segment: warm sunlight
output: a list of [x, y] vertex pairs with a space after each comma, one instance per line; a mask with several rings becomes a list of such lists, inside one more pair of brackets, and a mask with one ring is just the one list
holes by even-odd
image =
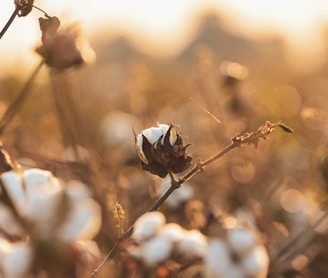
[[[79, 22], [89, 37], [101, 32], [108, 34], [120, 32], [127, 33], [138, 47], [144, 52], [160, 55], [173, 55], [183, 49], [193, 35], [195, 28], [195, 20], [201, 11], [209, 10], [218, 13], [225, 26], [234, 33], [238, 33], [251, 38], [258, 39], [282, 35], [289, 50], [289, 60], [298, 67], [306, 65], [309, 70], [318, 66], [323, 62], [322, 55], [327, 47], [323, 42], [325, 31], [324, 27], [328, 24], [328, 2], [324, 0], [309, 1], [305, 0], [278, 0], [274, 1], [268, 0], [193, 0], [169, 1], [161, 0], [155, 1], [145, 0], [133, 1], [129, 0], [119, 1], [110, 1], [106, 0], [90, 1], [73, 0], [69, 1], [62, 0], [54, 1], [40, 0], [33, 3], [43, 9], [50, 15], [60, 16], [63, 23]], [[35, 19], [43, 15], [35, 9], [29, 17], [16, 19], [11, 29], [0, 42], [0, 58], [3, 63], [12, 62], [24, 62], [31, 51], [39, 41], [39, 28]], [[0, 11], [0, 27], [4, 25], [14, 8], [13, 1], [3, 1]], [[7, 50], [17, 53], [16, 60], [4, 54]], [[24, 40], [20, 40], [23, 35]], [[17, 44], [12, 43], [17, 40]]]
[[0, 8], [0, 277], [33, 277], [111, 277], [122, 278], [145, 277], [261, 278], [272, 277], [328, 277], [327, 261], [328, 217], [328, 0], [15, 0], [1, 0]]

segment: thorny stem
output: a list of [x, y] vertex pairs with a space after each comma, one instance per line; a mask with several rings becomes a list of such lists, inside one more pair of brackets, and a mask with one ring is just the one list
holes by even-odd
[[[185, 182], [193, 177], [197, 173], [202, 171], [207, 166], [213, 163], [220, 158], [224, 156], [233, 150], [244, 145], [249, 144], [253, 144], [257, 146], [260, 138], [264, 139], [274, 131], [276, 127], [280, 127], [283, 130], [288, 133], [292, 133], [294, 131], [292, 129], [280, 122], [275, 123], [273, 124], [268, 121], [266, 123], [257, 129], [257, 131], [250, 133], [246, 133], [241, 135], [237, 135], [232, 138], [232, 143], [224, 149], [206, 160], [202, 162], [198, 161], [192, 169], [184, 176], [177, 181], [170, 170], [169, 173], [171, 180], [171, 185], [167, 191], [155, 202], [153, 206], [149, 208], [148, 212], [157, 210], [166, 200], [169, 196]], [[113, 258], [118, 251], [119, 246], [122, 241], [128, 239], [131, 235], [133, 231], [134, 226], [132, 225], [124, 234], [117, 239], [114, 245], [110, 251], [99, 265], [92, 272], [89, 277], [96, 277], [98, 272], [107, 260]]]
[[15, 9], [8, 21], [3, 28], [0, 33], [0, 39], [1, 39], [8, 29], [13, 22], [15, 18], [18, 14], [21, 8], [19, 5], [16, 5]]
[[17, 112], [27, 97], [30, 91], [31, 90], [29, 90], [34, 80], [42, 67], [45, 61], [41, 61], [34, 70], [28, 80], [27, 80], [19, 93], [17, 98], [9, 105], [2, 118], [0, 121], [0, 135], [2, 135], [5, 129], [14, 117]]

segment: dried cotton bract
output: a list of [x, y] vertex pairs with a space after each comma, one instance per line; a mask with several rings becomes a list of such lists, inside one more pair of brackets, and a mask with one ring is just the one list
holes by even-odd
[[158, 127], [151, 127], [141, 132], [136, 138], [136, 148], [138, 155], [141, 160], [143, 169], [163, 178], [171, 171], [174, 173], [178, 173], [182, 172], [188, 168], [191, 162], [192, 157], [186, 154], [186, 149], [188, 145], [184, 146], [181, 136], [174, 125], [159, 124]]
[[42, 34], [42, 45], [36, 48], [36, 52], [42, 56], [46, 64], [52, 68], [60, 70], [92, 61], [95, 59], [95, 54], [88, 42], [81, 34], [81, 30], [77, 25], [73, 25], [63, 30], [59, 30], [60, 20], [56, 17], [39, 18], [40, 27]]

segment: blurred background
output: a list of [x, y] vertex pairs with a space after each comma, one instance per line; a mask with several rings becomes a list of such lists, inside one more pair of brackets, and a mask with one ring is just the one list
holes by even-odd
[[[188, 149], [195, 161], [199, 158], [204, 159], [224, 148], [236, 133], [255, 130], [267, 120], [275, 122], [280, 120], [295, 130], [293, 136], [278, 131], [266, 141], [261, 141], [257, 149], [252, 146], [239, 149], [210, 167], [192, 180], [193, 195], [178, 208], [163, 207], [169, 220], [175, 221], [189, 228], [201, 228], [196, 215], [221, 210], [230, 213], [246, 209], [251, 212], [264, 235], [273, 261], [271, 268], [272, 278], [278, 273], [290, 277], [327, 277], [328, 269], [322, 262], [328, 259], [327, 238], [326, 204], [328, 185], [328, 152], [327, 147], [328, 125], [328, 2], [324, 0], [207, 0], [153, 1], [149, 0], [129, 1], [38, 0], [33, 4], [60, 19], [62, 28], [77, 22], [97, 55], [95, 61], [77, 68], [55, 73], [44, 67], [35, 81], [30, 95], [2, 136], [5, 147], [24, 167], [36, 166], [51, 170], [63, 179], [78, 178], [90, 184], [103, 208], [104, 220], [102, 231], [97, 239], [104, 253], [110, 248], [118, 233], [112, 211], [116, 200], [122, 205], [126, 213], [126, 228], [155, 201], [161, 180], [142, 171], [134, 147], [134, 134], [157, 123], [174, 123], [179, 125], [185, 142], [193, 144]], [[38, 19], [43, 13], [34, 9], [27, 17], [17, 18], [0, 42], [0, 116], [14, 99], [40, 58], [34, 50], [40, 43], [41, 37]], [[3, 1], [0, 8], [0, 26], [4, 25], [14, 9], [13, 1]], [[58, 104], [57, 94], [69, 95], [69, 99]], [[303, 241], [295, 240], [300, 233], [304, 233]], [[106, 269], [116, 277], [111, 265]]]

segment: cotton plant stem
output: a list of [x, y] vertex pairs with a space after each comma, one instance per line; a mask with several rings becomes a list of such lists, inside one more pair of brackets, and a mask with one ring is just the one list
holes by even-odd
[[[281, 122], [275, 123], [266, 122], [265, 124], [258, 128], [258, 130], [254, 132], [236, 136], [232, 138], [232, 143], [225, 148], [221, 151], [206, 160], [202, 162], [198, 161], [192, 169], [184, 176], [177, 181], [170, 170], [169, 173], [171, 180], [171, 185], [167, 191], [161, 196], [147, 212], [152, 211], [158, 210], [162, 204], [166, 201], [169, 196], [185, 182], [193, 177], [197, 173], [202, 171], [207, 166], [213, 163], [217, 160], [221, 158], [233, 150], [244, 145], [249, 144], [253, 144], [257, 146], [259, 139], [263, 138], [264, 139], [274, 131], [276, 127], [279, 127], [288, 133], [292, 133], [294, 131], [288, 127]], [[128, 239], [131, 235], [133, 231], [134, 226], [133, 225], [120, 237], [119, 237], [110, 251], [99, 265], [92, 272], [89, 277], [95, 277], [106, 261], [112, 259], [118, 251], [120, 243], [124, 240]]]
[[20, 91], [16, 99], [9, 105], [2, 118], [0, 121], [0, 135], [2, 135], [5, 129], [14, 117], [15, 115], [19, 110], [29, 94], [31, 86], [37, 75], [42, 67], [45, 61], [41, 61], [34, 70], [29, 78], [25, 83], [21, 90]]
[[[118, 252], [120, 243], [130, 237], [133, 231], [134, 227], [134, 225], [133, 225], [129, 227], [129, 228], [124, 234], [117, 239], [109, 253], [108, 253], [96, 269], [93, 270], [89, 277], [96, 277], [96, 276], [98, 272], [102, 267], [105, 263], [107, 261], [113, 258], [117, 252]], [[158, 210], [158, 209], [166, 200], [172, 193], [172, 192], [180, 187], [180, 186], [179, 182], [175, 180], [173, 175], [171, 171], [169, 172], [171, 179], [171, 185], [167, 191], [154, 203], [154, 205], [149, 208], [147, 212], [154, 211]]]
[[0, 34], [0, 39], [1, 39], [8, 29], [13, 22], [16, 17], [18, 14], [21, 8], [19, 5], [16, 5], [15, 9], [8, 21], [1, 31]]

